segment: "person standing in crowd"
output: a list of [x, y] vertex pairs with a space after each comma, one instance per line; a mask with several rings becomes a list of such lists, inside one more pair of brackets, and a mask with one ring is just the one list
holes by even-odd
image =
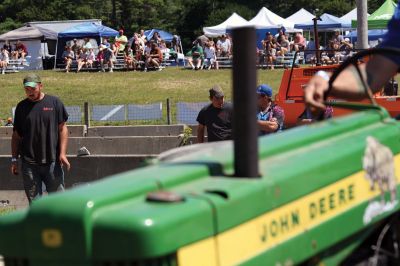
[[264, 135], [276, 132], [282, 131], [284, 127], [284, 110], [272, 101], [272, 88], [265, 84], [261, 84], [263, 85], [258, 86], [256, 91], [258, 96], [258, 107], [259, 111], [257, 115], [257, 121], [260, 131], [260, 135]]
[[233, 109], [231, 103], [224, 103], [224, 93], [219, 85], [214, 85], [209, 91], [209, 98], [211, 102], [210, 104], [202, 108], [199, 113], [197, 119], [198, 124], [197, 135], [197, 143], [204, 143], [204, 137], [205, 129], [207, 129], [208, 138], [208, 142], [213, 142], [217, 141], [230, 140], [232, 139], [232, 113]]
[[204, 49], [205, 61], [208, 71], [209, 70], [213, 67], [217, 70], [219, 69], [219, 66], [216, 55], [216, 51], [213, 40], [206, 43], [206, 48]]
[[71, 47], [71, 49], [75, 55], [79, 53], [78, 52], [82, 47], [83, 46], [79, 45], [78, 40], [75, 38], [74, 37]]
[[5, 74], [5, 72], [7, 68], [9, 61], [9, 53], [5, 48], [1, 48], [0, 55], [0, 64], [1, 74]]
[[64, 177], [63, 166], [70, 170], [70, 164], [66, 156], [68, 137], [68, 130], [66, 124], [68, 118], [68, 114], [63, 104], [57, 97], [45, 94], [42, 90], [43, 87], [41, 79], [37, 74], [28, 74], [23, 80], [23, 84], [27, 98], [19, 102], [15, 110], [15, 115], [11, 147], [12, 152], [11, 167], [11, 173], [18, 176], [18, 158], [21, 157], [21, 168], [25, 192], [28, 199], [29, 203], [42, 195], [42, 182], [44, 183], [48, 192], [64, 191]]

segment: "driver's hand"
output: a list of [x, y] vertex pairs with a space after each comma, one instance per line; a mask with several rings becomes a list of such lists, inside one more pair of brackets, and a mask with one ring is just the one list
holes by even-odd
[[310, 109], [312, 113], [315, 113], [322, 110], [325, 110], [326, 106], [324, 104], [324, 95], [327, 90], [329, 85], [327, 80], [324, 78], [318, 75], [314, 75], [306, 86], [304, 96], [306, 106]]

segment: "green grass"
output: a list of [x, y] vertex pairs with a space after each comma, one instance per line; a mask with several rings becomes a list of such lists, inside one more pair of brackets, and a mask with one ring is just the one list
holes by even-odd
[[[219, 84], [225, 92], [227, 101], [231, 101], [232, 89], [232, 71], [228, 69], [205, 71], [194, 71], [173, 67], [169, 67], [162, 71], [150, 72], [125, 72], [103, 73], [86, 72], [78, 73], [67, 73], [51, 70], [35, 72], [41, 76], [44, 87], [42, 91], [59, 97], [67, 106], [74, 105], [79, 105], [83, 107], [84, 101], [92, 105], [127, 104], [145, 104], [163, 101], [164, 107], [167, 97], [171, 101], [173, 115], [175, 111], [175, 103], [180, 101], [191, 102], [201, 102], [208, 101], [208, 89], [215, 84]], [[27, 72], [21, 72], [12, 74], [0, 75], [0, 91], [2, 98], [0, 109], [0, 118], [4, 119], [11, 115], [11, 108], [25, 97], [22, 81]], [[283, 70], [258, 70], [257, 83], [269, 83], [277, 93]]]

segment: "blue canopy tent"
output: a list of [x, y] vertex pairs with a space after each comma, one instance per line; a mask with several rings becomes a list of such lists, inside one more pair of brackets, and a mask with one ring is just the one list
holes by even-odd
[[[387, 32], [387, 29], [376, 29], [372, 30], [368, 30], [368, 41], [374, 41], [384, 37], [384, 36]], [[350, 38], [352, 42], [358, 41], [357, 40], [357, 30], [351, 32], [344, 37], [349, 38]]]
[[[178, 44], [180, 47], [180, 51], [184, 51], [183, 50], [180, 38], [179, 36], [171, 34], [171, 33], [158, 29], [150, 29], [152, 30], [147, 30], [144, 32], [144, 36], [145, 34], [147, 40], [150, 40], [153, 36], [155, 32], [158, 32], [161, 38], [167, 42], [172, 42], [173, 38], [176, 37], [176, 40]], [[129, 43], [133, 42], [132, 41], [132, 37], [130, 40], [129, 38]]]
[[[351, 28], [351, 25], [345, 21], [344, 21], [339, 18], [329, 14], [325, 13], [319, 17], [322, 19], [317, 21], [317, 26], [319, 30], [327, 30], [331, 29], [340, 28], [344, 29]], [[295, 28], [297, 28], [305, 30], [313, 30], [314, 24], [313, 20], [308, 21], [310, 22], [299, 24], [295, 24]]]
[[173, 38], [173, 35], [170, 33], [162, 30], [156, 29], [152, 29], [150, 30], [146, 30], [144, 33], [148, 41], [149, 40], [153, 37], [153, 36], [155, 32], [158, 32], [161, 38], [162, 39], [168, 42], [171, 42]]
[[82, 23], [67, 29], [59, 33], [58, 34], [57, 55], [57, 59], [60, 59], [64, 49], [66, 42], [75, 38], [91, 38], [96, 39], [97, 43], [101, 43], [101, 38], [106, 37], [114, 37], [118, 35], [118, 31], [115, 30], [106, 26], [97, 24], [92, 22], [88, 22], [86, 23]]

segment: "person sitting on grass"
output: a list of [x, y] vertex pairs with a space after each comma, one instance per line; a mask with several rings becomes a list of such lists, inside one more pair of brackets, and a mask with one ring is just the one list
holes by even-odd
[[201, 69], [202, 64], [204, 59], [204, 53], [202, 48], [197, 40], [195, 40], [193, 44], [193, 46], [190, 51], [186, 54], [188, 63], [192, 69], [197, 70]]
[[72, 50], [70, 46], [65, 46], [65, 50], [62, 55], [63, 60], [64, 58], [65, 70], [67, 74], [70, 70], [71, 65], [73, 60], [75, 56], [73, 51]]
[[155, 42], [151, 41], [151, 49], [150, 53], [147, 57], [146, 62], [146, 69], [150, 67], [159, 68], [157, 69], [161, 70], [160, 65], [162, 61], [163, 57], [161, 50]]

